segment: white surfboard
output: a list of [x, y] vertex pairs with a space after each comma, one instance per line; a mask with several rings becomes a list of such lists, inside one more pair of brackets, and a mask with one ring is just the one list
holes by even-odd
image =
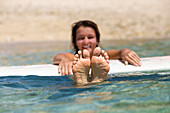
[[[141, 58], [142, 64], [142, 66], [138, 67], [137, 67], [130, 65], [124, 65], [121, 61], [117, 60], [110, 60], [110, 70], [108, 74], [128, 73], [138, 72], [142, 72], [161, 71], [166, 71], [170, 70], [170, 56], [162, 56], [160, 57], [155, 57]], [[12, 66], [0, 67], [0, 76], [25, 76], [29, 75], [46, 76], [61, 76], [61, 74], [58, 74], [58, 66], [56, 65], [48, 64], [44, 64], [42, 65], [37, 65], [19, 66]]]

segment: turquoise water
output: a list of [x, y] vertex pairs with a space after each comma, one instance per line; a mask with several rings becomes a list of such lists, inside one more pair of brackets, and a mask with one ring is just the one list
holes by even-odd
[[[88, 85], [80, 87], [76, 86], [73, 81], [72, 76], [56, 76], [44, 77], [35, 75], [23, 76], [14, 76], [0, 77], [0, 112], [5, 113], [31, 113], [47, 113], [51, 112], [58, 113], [87, 113], [107, 113], [111, 112], [118, 113], [170, 113], [170, 71], [165, 72], [158, 72], [140, 73], [124, 74], [108, 75], [108, 79], [104, 82], [98, 84]], [[48, 49], [45, 51], [28, 51], [20, 53], [14, 52], [15, 53], [9, 56], [10, 52], [5, 53], [1, 50], [1, 66], [8, 65], [27, 65], [32, 64], [51, 63], [51, 57], [59, 51], [57, 50]], [[161, 56], [170, 55], [170, 50], [169, 52], [170, 44], [169, 46], [170, 40], [152, 40], [154, 41], [135, 42], [135, 44], [130, 43], [116, 45], [117, 43], [114, 44], [104, 43], [103, 44], [105, 48], [114, 48], [119, 49], [125, 47], [129, 48], [137, 52], [140, 57]]]

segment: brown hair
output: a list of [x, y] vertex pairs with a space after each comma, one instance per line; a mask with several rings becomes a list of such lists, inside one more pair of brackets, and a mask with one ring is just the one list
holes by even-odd
[[[97, 24], [89, 20], [83, 20], [81, 21], [80, 21], [73, 23], [72, 28], [72, 44], [76, 53], [79, 51], [79, 50], [76, 44], [76, 32], [78, 28], [82, 26], [86, 27], [90, 27], [95, 30], [95, 32], [98, 44], [100, 41], [100, 34]], [[96, 47], [98, 46], [97, 44]]]

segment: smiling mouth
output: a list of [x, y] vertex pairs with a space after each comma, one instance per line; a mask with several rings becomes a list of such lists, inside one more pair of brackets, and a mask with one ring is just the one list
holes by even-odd
[[91, 46], [83, 46], [83, 49], [87, 49], [92, 47]]

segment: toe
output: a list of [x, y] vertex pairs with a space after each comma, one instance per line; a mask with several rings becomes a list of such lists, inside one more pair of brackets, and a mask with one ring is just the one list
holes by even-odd
[[107, 53], [105, 51], [104, 56], [106, 60], [109, 60], [109, 57]]
[[78, 52], [79, 58], [82, 58], [82, 51], [80, 49]]
[[93, 56], [99, 56], [101, 52], [101, 48], [100, 47], [96, 47], [93, 52]]
[[79, 58], [79, 55], [77, 54], [76, 53], [75, 58]]
[[73, 64], [76, 64], [78, 60], [79, 57], [78, 54], [76, 54], [73, 60]]
[[104, 58], [106, 53], [104, 50], [101, 50], [101, 54]]
[[83, 49], [83, 58], [86, 58], [84, 59], [89, 58], [90, 58], [90, 56], [89, 51], [85, 49], [84, 51]]

